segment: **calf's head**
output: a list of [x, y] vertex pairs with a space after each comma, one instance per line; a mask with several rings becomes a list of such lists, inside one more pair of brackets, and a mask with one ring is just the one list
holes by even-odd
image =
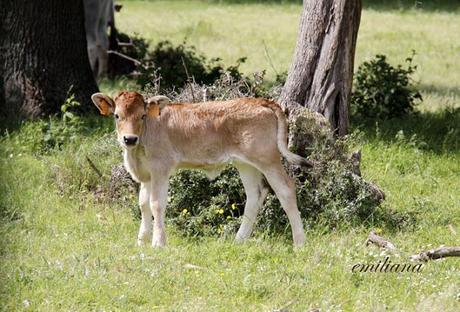
[[145, 101], [142, 95], [136, 92], [132, 92], [122, 91], [114, 99], [102, 93], [96, 93], [91, 96], [93, 102], [99, 110], [101, 115], [108, 116], [113, 114], [116, 122], [116, 128], [119, 142], [123, 147], [128, 148], [134, 147], [139, 143], [139, 139], [144, 129], [144, 123], [150, 118], [157, 118], [160, 114], [161, 109], [171, 102], [166, 96], [154, 96]]

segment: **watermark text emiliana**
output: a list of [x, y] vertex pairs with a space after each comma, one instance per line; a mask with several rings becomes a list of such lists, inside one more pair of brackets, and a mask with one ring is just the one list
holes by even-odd
[[375, 263], [357, 263], [353, 265], [351, 269], [352, 273], [420, 273], [423, 269], [423, 263], [393, 263], [387, 255], [383, 261], [381, 260]]

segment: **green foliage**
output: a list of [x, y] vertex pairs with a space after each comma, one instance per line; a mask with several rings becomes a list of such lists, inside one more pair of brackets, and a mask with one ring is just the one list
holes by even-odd
[[[443, 245], [458, 246], [459, 238], [451, 232], [460, 230], [459, 197], [460, 109], [445, 109], [450, 105], [458, 106], [459, 54], [451, 38], [458, 28], [458, 1], [441, 0], [454, 3], [448, 13], [442, 12], [364, 10], [356, 61], [372, 53], [383, 52], [393, 59], [403, 58], [406, 51], [423, 40], [424, 57], [420, 58], [420, 74], [426, 96], [421, 113], [398, 120], [379, 121], [377, 130], [374, 123], [362, 129], [362, 171], [365, 178], [375, 181], [386, 191], [387, 198], [378, 210], [416, 213], [417, 225], [408, 228], [395, 218], [399, 231], [380, 233], [396, 245], [399, 252], [393, 255], [364, 243], [371, 228], [366, 221], [359, 226], [326, 231], [319, 223], [307, 229], [306, 247], [293, 253], [289, 236], [262, 235], [260, 230], [244, 245], [233, 244], [233, 238], [203, 237], [199, 240], [186, 238], [176, 226], [167, 226], [168, 246], [161, 250], [135, 245], [139, 222], [132, 219], [129, 206], [137, 209], [136, 193], [131, 191], [129, 200], [99, 200], [98, 185], [105, 185], [107, 177], [99, 178], [84, 159], [87, 154], [104, 175], [110, 175], [111, 166], [121, 161], [120, 151], [114, 139], [112, 120], [84, 118], [89, 130], [81, 129], [81, 139], [40, 154], [43, 121], [25, 122], [20, 128], [0, 137], [0, 211], [4, 214], [0, 223], [0, 310], [5, 311], [139, 311], [163, 310], [190, 311], [272, 311], [279, 310], [364, 311], [382, 308], [392, 311], [459, 311], [458, 289], [459, 263], [455, 258], [427, 262], [421, 274], [351, 274], [351, 267], [357, 263], [376, 263], [389, 254], [393, 263], [405, 263], [411, 254]], [[177, 11], [191, 24], [204, 19], [212, 24], [214, 34], [189, 37], [190, 42], [210, 55], [223, 55], [226, 60], [239, 58], [242, 48], [251, 61], [243, 64], [247, 73], [267, 67], [259, 44], [246, 44], [274, 34], [272, 24], [278, 27], [272, 42], [274, 47], [281, 47], [273, 57], [276, 68], [288, 68], [291, 57], [300, 6], [240, 5], [232, 7], [233, 15], [223, 6], [204, 5], [202, 1], [123, 1], [126, 10], [116, 17], [120, 29], [138, 30], [151, 41], [166, 37], [180, 43], [186, 35], [185, 30], [177, 27]], [[58, 179], [66, 183], [63, 194], [54, 171], [63, 172]], [[389, 1], [372, 0], [384, 7]], [[413, 5], [416, 1], [392, 0]], [[414, 31], [422, 19], [424, 24], [419, 31]], [[120, 88], [102, 90], [111, 94]], [[226, 41], [217, 40], [215, 33]]]
[[[303, 218], [310, 228], [319, 225], [330, 229], [367, 224], [377, 225], [394, 229], [412, 224], [414, 220], [410, 215], [382, 209], [368, 183], [351, 173], [347, 155], [350, 147], [357, 143], [356, 137], [350, 137], [339, 140], [332, 139], [330, 132], [316, 123], [314, 116], [307, 113], [303, 118], [299, 118], [296, 124], [291, 125], [291, 129], [299, 137], [313, 140], [304, 151], [295, 151], [308, 157], [315, 162], [315, 168], [310, 171], [298, 171], [293, 175], [296, 181], [298, 206]], [[170, 195], [168, 203], [169, 218], [182, 234], [189, 236], [218, 235], [234, 233], [242, 215], [245, 201], [244, 190], [236, 169], [229, 167], [215, 181], [210, 181], [201, 172], [184, 170], [180, 172], [170, 180]], [[277, 198], [271, 190], [264, 203], [257, 225], [258, 229], [270, 235], [289, 232], [289, 222]]]
[[119, 76], [125, 76], [133, 72], [136, 68], [136, 64], [132, 60], [144, 61], [148, 56], [149, 43], [144, 38], [137, 34], [130, 36], [122, 32], [117, 32], [117, 40], [122, 44], [118, 46], [117, 52], [118, 52], [132, 59], [125, 58], [119, 56], [114, 54], [109, 54], [109, 76], [113, 78]]
[[66, 100], [64, 104], [61, 107], [61, 116], [59, 121], [51, 117], [43, 130], [44, 131], [43, 142], [46, 148], [50, 148], [61, 147], [64, 143], [69, 141], [72, 142], [79, 139], [78, 134], [81, 130], [84, 124], [81, 116], [80, 116], [74, 112], [80, 107], [80, 103], [77, 101], [72, 93]]
[[246, 58], [239, 58], [236, 64], [225, 68], [220, 62], [220, 58], [213, 58], [209, 60], [203, 55], [197, 53], [195, 47], [191, 46], [187, 46], [185, 42], [176, 46], [168, 41], [163, 41], [158, 43], [154, 50], [148, 54], [147, 62], [151, 63], [152, 66], [146, 66], [141, 70], [141, 74], [138, 79], [138, 83], [143, 87], [154, 80], [157, 74], [161, 77], [161, 85], [163, 89], [170, 90], [174, 88], [181, 88], [192, 79], [199, 84], [211, 84], [222, 76], [223, 72], [229, 72], [233, 77], [239, 79], [241, 75], [238, 69], [241, 63], [245, 62]]
[[202, 54], [197, 52], [195, 47], [184, 42], [175, 46], [169, 41], [160, 41], [151, 52], [148, 42], [137, 34], [130, 39], [126, 34], [120, 33], [120, 41], [131, 41], [130, 45], [124, 45], [120, 47], [120, 52], [142, 63], [134, 67], [132, 61], [117, 58], [113, 66], [116, 70], [111, 74], [116, 75], [126, 75], [137, 69], [136, 80], [139, 86], [143, 89], [147, 86], [155, 83], [159, 80], [161, 90], [168, 91], [181, 88], [189, 82], [193, 81], [200, 84], [212, 84], [221, 77], [224, 73], [228, 73], [235, 79], [240, 79], [242, 75], [239, 70], [240, 65], [246, 61], [245, 57], [238, 58], [236, 64], [226, 67], [221, 62], [221, 58], [213, 58], [209, 59]]
[[245, 198], [244, 189], [235, 168], [229, 167], [214, 181], [209, 181], [207, 177], [202, 173], [198, 171], [182, 170], [170, 179], [170, 189], [168, 205], [168, 213], [172, 223], [176, 225], [182, 233], [188, 236], [197, 236], [223, 234], [233, 233], [243, 212], [244, 202]]
[[411, 80], [411, 76], [418, 67], [412, 64], [414, 54], [406, 59], [407, 65], [407, 69], [400, 65], [394, 67], [388, 63], [385, 55], [376, 55], [375, 59], [367, 61], [360, 65], [354, 76], [354, 88], [351, 101], [351, 108], [353, 117], [359, 120], [363, 118], [380, 119], [388, 119], [405, 116], [413, 112], [417, 100], [422, 100], [422, 96], [416, 89]]
[[75, 112], [80, 108], [80, 103], [76, 101], [72, 93], [61, 107], [61, 112], [60, 116], [51, 116], [47, 119], [39, 120], [35, 122], [24, 122], [19, 132], [12, 135], [11, 139], [18, 148], [24, 152], [30, 152], [36, 154], [42, 154], [56, 148], [59, 149], [67, 143], [81, 140], [80, 134], [89, 124], [89, 118], [84, 118]]

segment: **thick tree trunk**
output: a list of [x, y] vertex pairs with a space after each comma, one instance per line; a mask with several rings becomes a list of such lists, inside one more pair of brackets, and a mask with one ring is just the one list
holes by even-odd
[[0, 85], [1, 89], [0, 94], [0, 114], [1, 119], [35, 118], [52, 113], [58, 112], [69, 93], [73, 93], [82, 104], [84, 110], [90, 107], [90, 95], [98, 89], [92, 74], [87, 55], [86, 39], [84, 23], [84, 9], [82, 0], [69, 1], [53, 0], [34, 1], [20, 0], [4, 0], [2, 4], [0, 15], [1, 30], [0, 37]]
[[300, 21], [298, 37], [294, 57], [280, 100], [281, 105], [289, 112], [295, 110], [298, 105], [308, 108], [325, 116], [329, 122], [333, 130], [340, 135], [347, 134], [349, 122], [349, 103], [351, 91], [355, 49], [358, 29], [360, 24], [361, 6], [361, 0], [304, 0], [304, 6]]
[[[299, 31], [293, 61], [286, 82], [279, 98], [279, 102], [288, 115], [290, 128], [289, 135], [289, 148], [299, 155], [310, 158], [316, 164], [313, 170], [317, 176], [328, 173], [329, 159], [337, 160], [342, 166], [336, 173], [348, 176], [355, 187], [361, 187], [376, 202], [381, 202], [385, 197], [385, 193], [376, 185], [363, 179], [360, 175], [360, 167], [361, 153], [356, 153], [347, 158], [346, 149], [336, 140], [333, 134], [344, 135], [348, 132], [349, 118], [349, 103], [351, 92], [355, 50], [361, 12], [361, 0], [304, 0], [304, 6], [300, 21]], [[288, 173], [294, 177], [310, 176], [309, 169], [292, 165], [287, 165]], [[322, 150], [323, 155], [311, 155], [312, 146]]]

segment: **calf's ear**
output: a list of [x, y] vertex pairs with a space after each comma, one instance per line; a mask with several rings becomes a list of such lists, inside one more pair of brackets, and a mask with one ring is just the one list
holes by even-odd
[[146, 106], [147, 111], [149, 116], [154, 117], [158, 117], [160, 114], [162, 109], [167, 105], [171, 103], [170, 99], [166, 96], [158, 95], [147, 99]]
[[113, 100], [108, 96], [101, 93], [96, 93], [91, 96], [92, 101], [99, 110], [101, 115], [107, 116], [113, 113], [115, 108], [115, 105]]

